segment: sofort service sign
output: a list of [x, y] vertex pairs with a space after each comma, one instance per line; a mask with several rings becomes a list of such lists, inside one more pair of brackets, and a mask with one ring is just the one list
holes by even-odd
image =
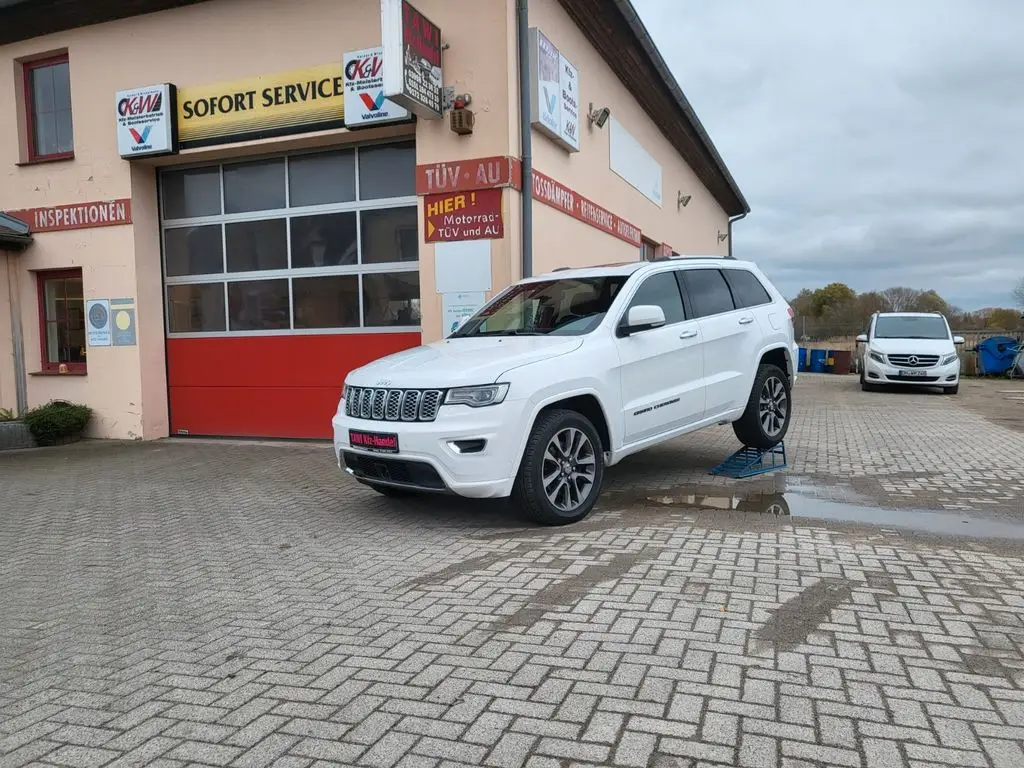
[[344, 53], [344, 111], [346, 127], [353, 128], [390, 123], [405, 120], [410, 116], [407, 110], [384, 96], [383, 51], [382, 47]]
[[175, 117], [176, 107], [176, 90], [174, 85], [167, 83], [117, 92], [115, 96], [117, 133], [119, 155], [124, 158], [159, 155], [177, 152], [177, 134]]
[[384, 91], [386, 96], [423, 118], [440, 118], [443, 114], [442, 95], [443, 91], [441, 30], [407, 0], [381, 0], [382, 33], [384, 60]]

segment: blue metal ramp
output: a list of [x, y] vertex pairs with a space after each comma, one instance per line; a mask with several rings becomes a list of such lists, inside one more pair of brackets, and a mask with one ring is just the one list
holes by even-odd
[[710, 470], [710, 474], [717, 475], [738, 479], [746, 478], [769, 472], [786, 469], [788, 465], [785, 446], [783, 442], [770, 449], [760, 449], [749, 447], [744, 447], [737, 451], [722, 463]]

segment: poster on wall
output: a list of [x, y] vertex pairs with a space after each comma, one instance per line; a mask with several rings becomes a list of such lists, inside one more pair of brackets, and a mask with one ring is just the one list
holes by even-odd
[[178, 149], [177, 125], [175, 120], [177, 92], [174, 85], [165, 83], [135, 89], [119, 91], [115, 94], [116, 128], [119, 154], [123, 159], [176, 153]]
[[119, 298], [109, 300], [111, 319], [111, 338], [113, 346], [135, 346], [137, 342], [135, 301], [131, 298]]
[[442, 293], [443, 317], [443, 333], [446, 338], [455, 331], [463, 321], [471, 316], [485, 304], [485, 292], [461, 292], [457, 293]]
[[95, 347], [111, 346], [112, 341], [110, 309], [109, 301], [105, 299], [86, 300], [87, 340], [87, 346]]
[[407, 0], [381, 0], [384, 96], [422, 118], [440, 118], [443, 114], [443, 87], [441, 30]]
[[577, 69], [539, 29], [534, 27], [529, 29], [530, 83], [530, 97], [531, 125], [570, 152], [579, 152], [579, 75]]
[[344, 111], [346, 128], [354, 128], [391, 123], [409, 119], [410, 115], [408, 110], [384, 96], [383, 59], [383, 47], [376, 47], [344, 53]]

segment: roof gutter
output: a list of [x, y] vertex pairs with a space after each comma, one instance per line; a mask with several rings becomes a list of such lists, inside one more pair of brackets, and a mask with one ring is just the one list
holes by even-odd
[[710, 155], [717, 169], [726, 181], [731, 191], [736, 197], [742, 208], [741, 218], [751, 211], [750, 207], [725, 163], [654, 43], [644, 24], [637, 13], [630, 0], [612, 0], [626, 20], [631, 30], [637, 38], [682, 111], [696, 131], [704, 147]]

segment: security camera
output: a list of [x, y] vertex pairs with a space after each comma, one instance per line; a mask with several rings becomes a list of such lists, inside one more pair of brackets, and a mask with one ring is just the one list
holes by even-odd
[[603, 107], [598, 110], [594, 110], [593, 104], [591, 102], [588, 117], [590, 124], [600, 129], [607, 123], [611, 113], [610, 108], [606, 107]]

